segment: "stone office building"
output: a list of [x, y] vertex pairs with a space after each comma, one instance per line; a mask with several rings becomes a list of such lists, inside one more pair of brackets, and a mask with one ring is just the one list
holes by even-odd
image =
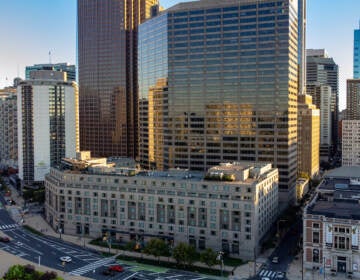
[[[131, 168], [119, 168], [113, 165], [99, 164], [91, 166], [91, 160], [64, 160], [66, 168], [52, 168], [45, 181], [46, 197], [45, 209], [46, 219], [53, 228], [68, 234], [89, 236], [95, 238], [108, 233], [113, 240], [124, 242], [139, 239], [145, 242], [154, 237], [164, 238], [175, 245], [180, 242], [188, 242], [198, 249], [211, 248], [215, 250], [223, 250], [235, 257], [251, 259], [259, 248], [259, 244], [277, 217], [278, 211], [278, 170], [269, 164], [241, 162], [227, 163], [209, 169], [207, 173], [189, 171], [180, 169], [164, 171], [142, 171]], [[75, 170], [68, 170], [72, 166], [76, 166]]]
[[325, 270], [325, 275], [336, 275], [346, 277], [353, 277], [357, 279], [360, 277], [360, 272], [359, 268], [360, 260], [359, 242], [360, 224], [360, 206], [359, 202], [360, 188], [360, 167], [357, 166], [347, 167], [348, 166], [335, 169], [327, 174], [318, 188], [318, 193], [305, 209], [304, 216], [303, 242], [304, 254], [303, 259], [305, 273], [309, 276], [311, 272], [319, 270]]

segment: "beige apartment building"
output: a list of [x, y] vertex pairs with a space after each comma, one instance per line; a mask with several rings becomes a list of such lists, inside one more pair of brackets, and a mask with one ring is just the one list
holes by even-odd
[[155, 237], [160, 237], [175, 245], [180, 242], [187, 242], [199, 250], [207, 248], [226, 251], [232, 256], [251, 260], [260, 248], [259, 244], [276, 219], [278, 212], [278, 170], [268, 163], [257, 163], [241, 162], [225, 163], [212, 168], [206, 173], [177, 169], [165, 171], [143, 171], [128, 167], [124, 168], [111, 164], [106, 164], [106, 159], [93, 161], [83, 157], [83, 160], [64, 159], [64, 163], [60, 169], [52, 168], [45, 180], [46, 199], [45, 206], [46, 219], [53, 228], [64, 233], [95, 238], [108, 234], [113, 241], [124, 242], [132, 240], [140, 240], [144, 242]]
[[320, 270], [325, 276], [336, 275], [345, 280], [346, 277], [360, 279], [360, 253], [359, 249], [360, 217], [360, 206], [359, 202], [360, 194], [360, 167], [356, 166], [349, 167], [344, 166], [333, 170], [326, 175], [318, 188], [318, 192], [314, 198], [304, 210], [303, 225], [303, 245], [304, 253], [303, 257], [304, 273], [304, 279], [310, 279], [311, 275], [318, 275]]
[[311, 178], [319, 173], [319, 162], [320, 134], [320, 110], [316, 108], [316, 106], [312, 104], [312, 95], [303, 94], [298, 96], [298, 174], [303, 173], [307, 174]]

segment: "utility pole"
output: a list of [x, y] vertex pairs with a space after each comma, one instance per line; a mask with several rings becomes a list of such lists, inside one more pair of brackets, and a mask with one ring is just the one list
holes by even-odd
[[256, 274], [256, 246], [254, 246], [254, 277]]
[[302, 278], [300, 279], [304, 280], [304, 259], [303, 261], [304, 255], [304, 251], [305, 250], [301, 249], [301, 268]]

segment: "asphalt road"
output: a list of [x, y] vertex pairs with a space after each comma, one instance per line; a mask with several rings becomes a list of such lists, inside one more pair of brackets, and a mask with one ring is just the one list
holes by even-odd
[[[116, 273], [112, 276], [107, 276], [102, 273], [108, 266], [119, 263], [112, 257], [106, 258], [94, 251], [88, 248], [68, 243], [55, 237], [34, 235], [17, 224], [10, 216], [2, 204], [0, 210], [0, 228], [5, 234], [11, 238], [11, 241], [6, 243], [0, 243], [0, 249], [28, 260], [52, 268], [60, 270], [73, 275], [80, 275], [95, 279], [130, 280], [156, 280], [164, 279], [179, 280], [213, 280], [214, 278], [185, 271], [177, 270], [168, 270], [134, 263], [128, 264], [120, 263], [125, 268], [125, 272]], [[61, 256], [70, 256], [73, 260], [63, 266], [60, 260]], [[0, 204], [5, 202], [0, 198]]]
[[[287, 279], [285, 272], [287, 271], [288, 267], [293, 260], [295, 256], [294, 252], [295, 252], [299, 241], [300, 235], [302, 231], [302, 223], [299, 217], [291, 228], [285, 235], [278, 246], [274, 251], [265, 264], [261, 268], [259, 272], [256, 277], [252, 278], [258, 280], [278, 280]], [[278, 257], [278, 263], [273, 263], [272, 261], [274, 257]]]

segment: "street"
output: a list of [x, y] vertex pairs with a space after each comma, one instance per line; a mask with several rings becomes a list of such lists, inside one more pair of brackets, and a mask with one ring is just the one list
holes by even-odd
[[[79, 275], [94, 279], [131, 280], [129, 279], [150, 280], [160, 279], [197, 280], [209, 280], [217, 278], [213, 278], [186, 271], [166, 269], [142, 264], [134, 262], [124, 262], [118, 261], [113, 257], [104, 257], [93, 250], [82, 246], [76, 245], [54, 237], [43, 235], [45, 236], [36, 235], [24, 229], [12, 219], [3, 205], [3, 198], [1, 198], [0, 221], [0, 229], [3, 235], [10, 237], [11, 241], [9, 242], [0, 243], [0, 249], [17, 256], [28, 260], [38, 264], [59, 270], [71, 275]], [[108, 267], [115, 264], [119, 264], [125, 268], [124, 272], [116, 272], [112, 276], [104, 275], [103, 272]], [[72, 258], [72, 262], [64, 263], [59, 260], [63, 256], [68, 256]]]

